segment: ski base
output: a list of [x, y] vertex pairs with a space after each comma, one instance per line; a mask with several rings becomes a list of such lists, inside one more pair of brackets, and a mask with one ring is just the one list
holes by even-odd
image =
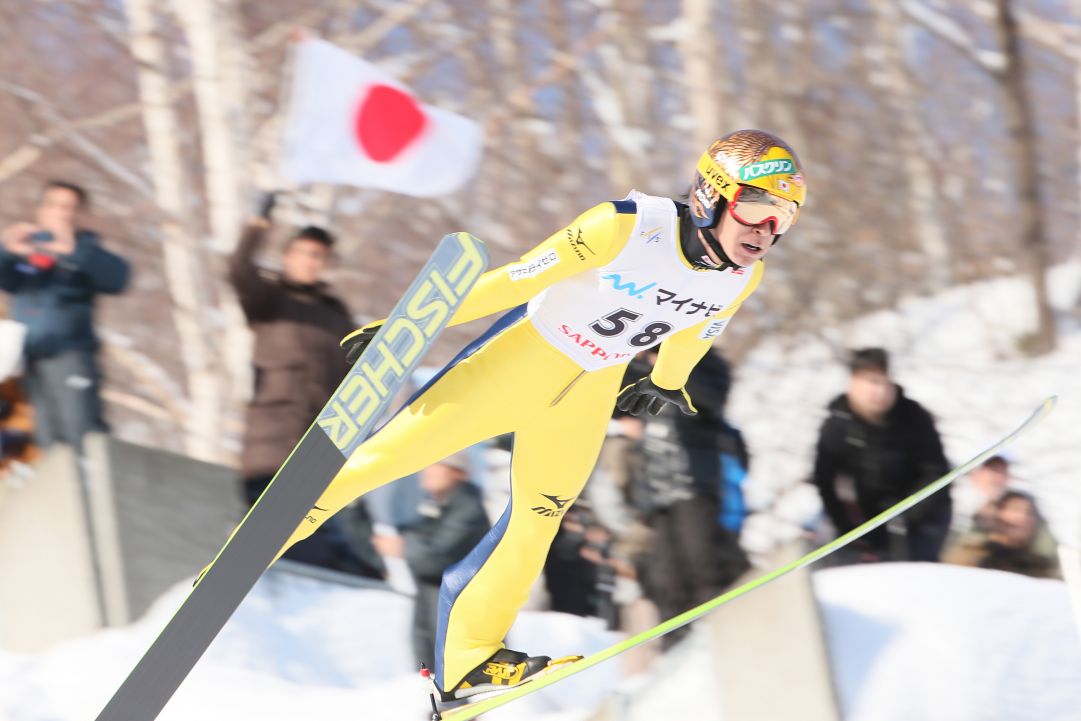
[[180, 608], [97, 717], [95, 721], [151, 721], [157, 717], [233, 613], [352, 454], [369, 434], [485, 269], [489, 258], [482, 242], [465, 232], [444, 236], [438, 247], [272, 480], [202, 576]]

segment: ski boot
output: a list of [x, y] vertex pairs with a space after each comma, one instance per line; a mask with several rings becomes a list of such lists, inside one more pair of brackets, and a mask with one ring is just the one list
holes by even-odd
[[453, 689], [446, 691], [437, 688], [442, 701], [447, 702], [464, 699], [477, 694], [507, 691], [537, 676], [581, 659], [578, 655], [562, 657], [554, 660], [547, 656], [534, 656], [504, 648], [498, 651], [470, 672]]

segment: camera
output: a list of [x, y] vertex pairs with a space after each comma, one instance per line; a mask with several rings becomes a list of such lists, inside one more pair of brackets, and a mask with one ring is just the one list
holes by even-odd
[[57, 260], [55, 255], [47, 251], [39, 249], [40, 246], [50, 242], [54, 239], [51, 232], [42, 230], [34, 233], [29, 237], [30, 242], [35, 246], [35, 250], [28, 256], [27, 261], [29, 265], [41, 272], [51, 270], [56, 264]]

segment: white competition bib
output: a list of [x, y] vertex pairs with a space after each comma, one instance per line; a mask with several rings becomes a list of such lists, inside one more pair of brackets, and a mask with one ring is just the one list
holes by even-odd
[[[606, 266], [586, 271], [555, 284], [529, 301], [528, 317], [543, 337], [588, 372], [628, 362], [638, 353], [660, 343], [672, 334], [695, 325], [727, 308], [742, 292], [755, 274], [752, 268], [721, 271], [696, 271], [683, 262], [679, 245], [679, 214], [672, 200], [632, 191], [626, 199], [636, 202], [636, 223], [621, 253]], [[725, 321], [720, 319], [713, 335], [719, 335]]]

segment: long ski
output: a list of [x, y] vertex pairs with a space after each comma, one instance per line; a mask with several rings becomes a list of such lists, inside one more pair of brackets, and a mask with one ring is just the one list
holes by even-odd
[[487, 249], [469, 233], [454, 233], [445, 237], [360, 357], [182, 605], [98, 716], [96, 721], [151, 721], [155, 719], [298, 525], [320, 497], [355, 448], [363, 442], [488, 264]]
[[518, 687], [469, 705], [438, 714], [433, 714], [433, 718], [445, 721], [465, 721], [549, 686], [690, 623], [719, 607], [791, 572], [807, 566], [837, 551], [916, 505], [970, 471], [1010, 442], [1033, 427], [1050, 413], [1056, 402], [1056, 397], [1050, 397], [1013, 431], [971, 459], [856, 528], [794, 561], [668, 620], [646, 631], [631, 637], [578, 661], [526, 682]]

